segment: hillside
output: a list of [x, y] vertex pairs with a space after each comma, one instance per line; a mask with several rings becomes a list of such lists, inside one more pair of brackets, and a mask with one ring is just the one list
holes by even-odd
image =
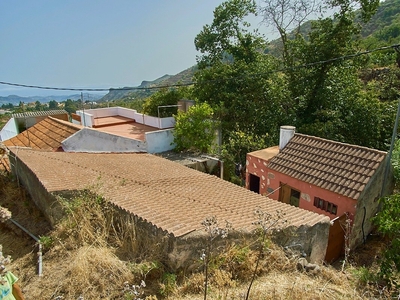
[[108, 94], [107, 94], [98, 101], [103, 102], [124, 99], [124, 98], [137, 99], [143, 99], [148, 97], [156, 91], [157, 91], [156, 87], [171, 86], [179, 83], [190, 82], [196, 69], [196, 66], [193, 66], [175, 75], [165, 75], [155, 80], [151, 81], [143, 81], [139, 86], [135, 87], [126, 87], [119, 89], [111, 89]]
[[[387, 43], [387, 41], [393, 41], [393, 43], [398, 43], [400, 35], [400, 0], [385, 0], [387, 1], [382, 1], [375, 15], [374, 14], [367, 24], [361, 21], [360, 13], [356, 13], [355, 19], [361, 28], [360, 36], [362, 40], [361, 44], [368, 48], [370, 43], [369, 40], [373, 39]], [[279, 57], [281, 54], [281, 39], [276, 39], [271, 41], [270, 41], [264, 52]], [[311, 29], [313, 20], [309, 20], [301, 25], [299, 31], [301, 35], [306, 36]], [[289, 33], [289, 39], [294, 38], [294, 32]]]
[[[4, 97], [5, 96], [0, 96], [0, 105], [3, 104], [8, 104], [10, 103], [14, 105], [14, 106], [19, 105], [20, 102], [27, 103], [32, 103], [38, 101], [42, 103], [47, 103], [53, 100], [60, 102], [65, 101], [69, 99], [76, 101], [81, 99], [81, 95], [79, 94], [75, 94], [71, 95], [51, 96], [41, 96], [23, 97], [16, 95], [11, 95]], [[93, 101], [95, 101], [103, 97], [103, 95], [97, 94], [90, 94], [84, 93], [84, 100], [89, 99]]]

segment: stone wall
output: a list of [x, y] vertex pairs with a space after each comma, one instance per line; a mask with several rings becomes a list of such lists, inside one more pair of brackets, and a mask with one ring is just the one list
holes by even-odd
[[384, 160], [369, 181], [357, 201], [357, 206], [350, 238], [350, 248], [353, 249], [363, 243], [368, 235], [373, 229], [374, 226], [371, 220], [379, 210], [379, 199], [383, 196], [392, 194], [394, 186], [394, 180], [392, 167], [389, 166], [388, 178], [383, 189], [382, 188], [388, 157]]
[[44, 215], [52, 226], [53, 226], [62, 218], [63, 214], [62, 206], [58, 201], [55, 195], [50, 194], [43, 186], [40, 181], [34, 173], [23, 163], [15, 156], [18, 152], [18, 148], [15, 153], [11, 152], [10, 151], [9, 158], [12, 172], [17, 179], [26, 189], [29, 193], [36, 206], [42, 211]]

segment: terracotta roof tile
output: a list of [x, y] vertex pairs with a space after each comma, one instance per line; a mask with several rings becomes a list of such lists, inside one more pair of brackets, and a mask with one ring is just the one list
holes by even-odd
[[27, 147], [36, 149], [49, 150], [57, 150], [61, 146], [61, 142], [73, 134], [80, 130], [83, 127], [72, 123], [48, 116], [48, 117], [14, 137], [10, 139], [3, 142], [4, 145], [8, 147], [13, 146]]
[[296, 133], [290, 140], [281, 152], [271, 159], [268, 168], [295, 178], [354, 199], [357, 199], [367, 183], [385, 158], [387, 153], [382, 151], [359, 146], [341, 143], [316, 137]]
[[10, 148], [11, 155], [17, 155], [37, 176], [45, 188], [50, 192], [56, 192], [66, 190], [78, 190], [86, 188], [92, 189], [122, 209], [129, 212], [169, 233], [179, 236], [198, 230], [202, 230], [201, 223], [206, 217], [215, 216], [222, 225], [227, 219], [237, 230], [248, 230], [254, 227], [251, 223], [255, 221], [254, 211], [258, 206], [272, 214], [278, 209], [284, 210], [289, 224], [294, 226], [307, 225], [311, 226], [320, 222], [330, 222], [328, 217], [290, 206], [265, 197], [211, 175], [205, 174], [160, 157], [148, 154], [78, 153], [52, 152], [18, 148]]

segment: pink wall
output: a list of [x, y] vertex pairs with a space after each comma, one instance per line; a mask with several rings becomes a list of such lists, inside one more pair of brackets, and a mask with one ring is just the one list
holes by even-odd
[[[299, 207], [307, 210], [326, 215], [333, 219], [347, 212], [354, 216], [356, 209], [357, 201], [353, 199], [343, 196], [296, 179], [274, 171], [268, 170], [267, 166], [267, 162], [261, 159], [247, 155], [246, 166], [246, 188], [249, 189], [249, 182], [250, 174], [260, 177], [260, 194], [265, 195], [272, 199], [277, 200], [279, 199], [280, 183], [286, 184], [301, 192]], [[337, 205], [337, 215], [332, 214], [314, 206], [314, 197], [318, 197], [331, 203]]]

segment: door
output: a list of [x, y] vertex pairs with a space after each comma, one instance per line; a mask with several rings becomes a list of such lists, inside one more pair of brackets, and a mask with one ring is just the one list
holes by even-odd
[[290, 200], [290, 204], [293, 206], [299, 207], [300, 193], [299, 191], [292, 189], [291, 188]]
[[280, 190], [279, 197], [279, 201], [285, 203], [290, 204], [290, 199], [291, 187], [286, 184], [280, 183]]
[[294, 206], [299, 207], [300, 193], [300, 191], [294, 189], [290, 186], [281, 182], [280, 185], [279, 201], [284, 203], [289, 204]]
[[254, 192], [259, 193], [260, 187], [260, 178], [257, 176], [252, 174], [248, 174], [250, 175], [249, 189]]
[[346, 213], [341, 216], [336, 218], [331, 221], [332, 226], [330, 226], [328, 244], [326, 252], [325, 261], [330, 264], [339, 258], [344, 252], [345, 238], [344, 239], [345, 232], [341, 223], [346, 222]]

